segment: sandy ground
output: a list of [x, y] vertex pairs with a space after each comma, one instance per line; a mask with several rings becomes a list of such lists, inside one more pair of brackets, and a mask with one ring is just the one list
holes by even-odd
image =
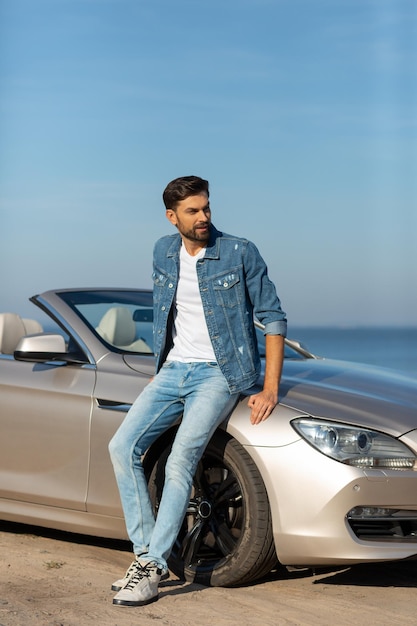
[[242, 588], [208, 588], [180, 581], [173, 575], [161, 584], [159, 601], [138, 609], [112, 606], [111, 583], [123, 573], [132, 560], [128, 543], [100, 540], [0, 522], [0, 626], [146, 626], [150, 625], [189, 626], [263, 625], [268, 626], [291, 625], [304, 626], [327, 625], [417, 625], [417, 561], [372, 565], [361, 565], [350, 568], [289, 573], [276, 570], [266, 579], [257, 584]]

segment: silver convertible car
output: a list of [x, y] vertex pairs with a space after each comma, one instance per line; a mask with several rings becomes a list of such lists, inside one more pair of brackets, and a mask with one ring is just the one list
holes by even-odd
[[[176, 575], [205, 584], [229, 586], [247, 583], [264, 575], [278, 563], [293, 567], [349, 565], [355, 563], [409, 558], [417, 556], [417, 381], [388, 370], [317, 358], [295, 342], [287, 341], [279, 405], [265, 423], [252, 427], [246, 400], [243, 396], [232, 415], [215, 433], [198, 467], [189, 506], [168, 565]], [[154, 373], [152, 346], [152, 293], [146, 290], [120, 289], [51, 290], [30, 299], [39, 308], [31, 321], [12, 313], [0, 313], [0, 519], [111, 538], [127, 538], [121, 506], [108, 452], [108, 443], [132, 403]], [[164, 479], [164, 465], [176, 429], [167, 431], [146, 453], [144, 461], [156, 512]], [[263, 334], [259, 328], [259, 348], [262, 356]]]

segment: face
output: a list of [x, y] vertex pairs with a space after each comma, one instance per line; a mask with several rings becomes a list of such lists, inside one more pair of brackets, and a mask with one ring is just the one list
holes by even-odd
[[211, 212], [207, 193], [203, 193], [186, 198], [178, 203], [175, 210], [169, 209], [166, 211], [166, 215], [170, 222], [176, 226], [182, 237], [190, 242], [197, 243], [201, 245], [205, 245], [209, 239], [211, 218]]

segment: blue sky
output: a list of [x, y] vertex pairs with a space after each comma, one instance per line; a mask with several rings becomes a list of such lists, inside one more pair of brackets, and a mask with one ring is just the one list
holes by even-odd
[[161, 195], [167, 182], [180, 175], [197, 174], [210, 180], [213, 221], [219, 229], [252, 239], [261, 250], [292, 325], [417, 325], [417, 3], [413, 0], [85, 0], [0, 0], [0, 259], [2, 267], [0, 309], [28, 314], [32, 305], [26, 303], [29, 296], [51, 288], [83, 286], [150, 286], [152, 246], [158, 237], [174, 230], [165, 218]]

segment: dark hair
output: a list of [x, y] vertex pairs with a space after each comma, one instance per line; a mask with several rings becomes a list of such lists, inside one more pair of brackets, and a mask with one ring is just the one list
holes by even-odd
[[209, 182], [197, 176], [185, 176], [173, 180], [168, 184], [163, 193], [163, 199], [166, 209], [175, 210], [177, 203], [185, 199], [190, 196], [197, 195], [201, 193], [206, 193], [209, 198]]

